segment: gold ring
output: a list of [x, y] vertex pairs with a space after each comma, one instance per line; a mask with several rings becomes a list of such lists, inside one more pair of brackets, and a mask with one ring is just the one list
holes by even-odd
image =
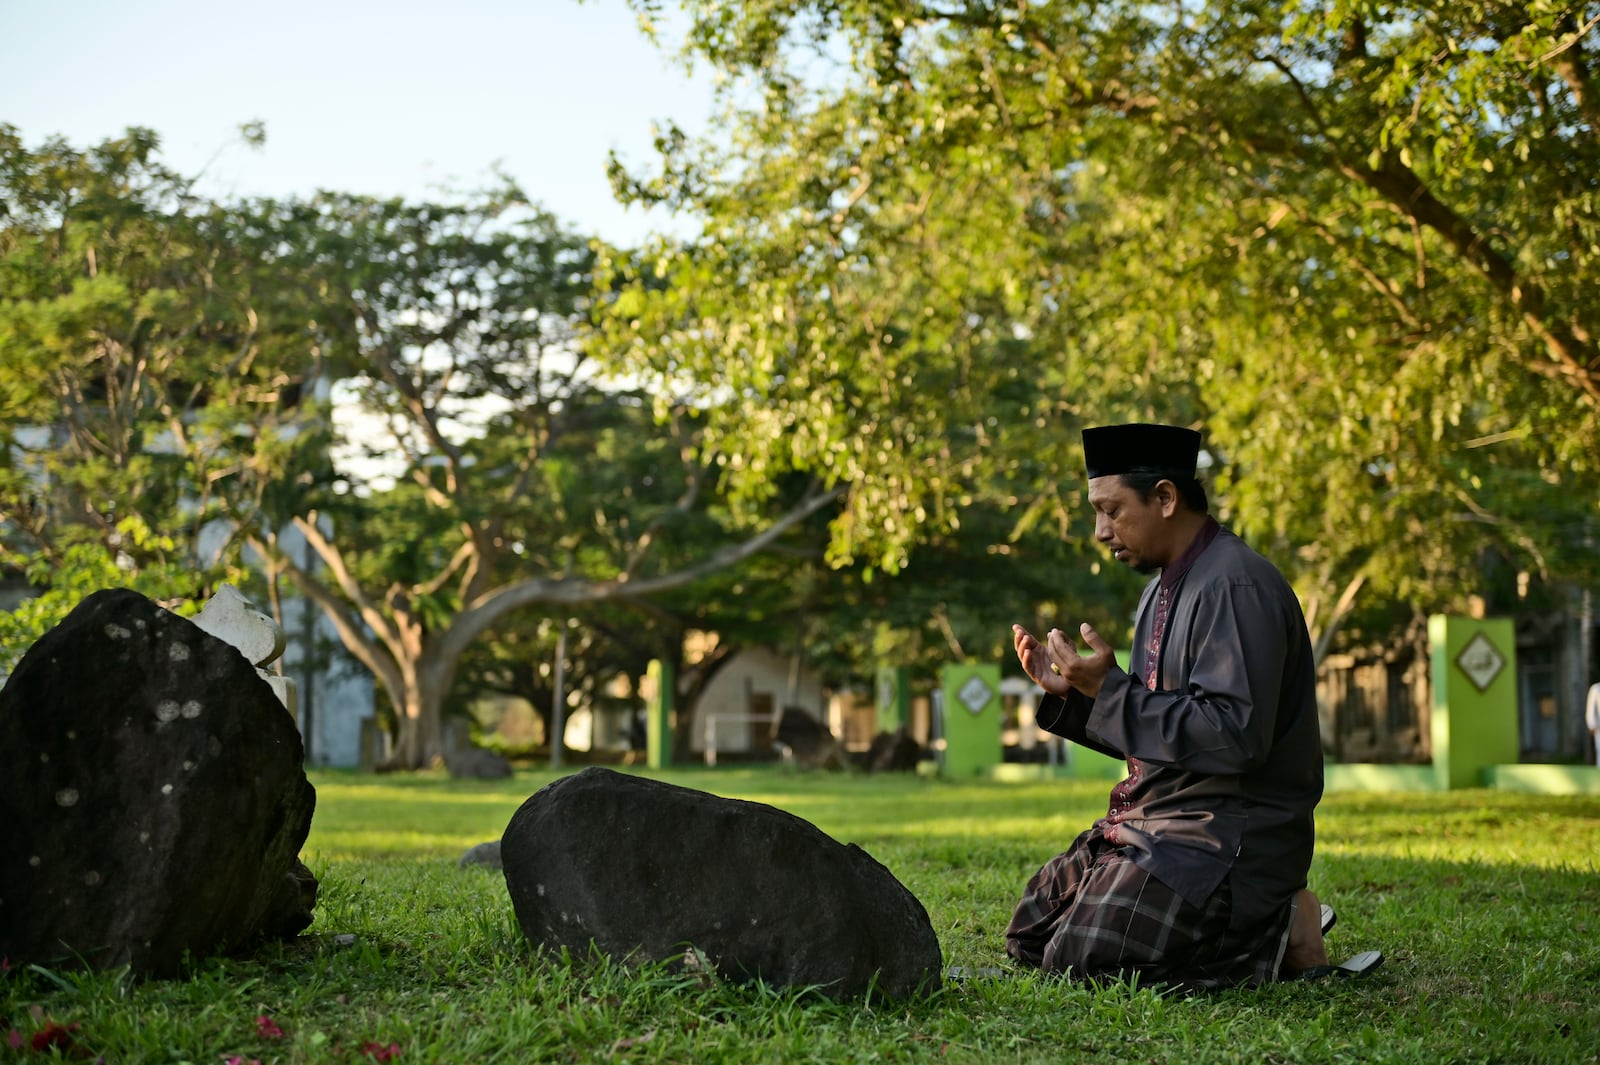
[[1050, 669], [1053, 674], [1060, 676], [1061, 672], [1059, 667], [1056, 663], [1052, 662], [1050, 666]]

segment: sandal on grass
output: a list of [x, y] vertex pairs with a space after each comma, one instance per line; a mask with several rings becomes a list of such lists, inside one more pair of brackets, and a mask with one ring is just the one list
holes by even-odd
[[1361, 952], [1338, 964], [1313, 966], [1287, 978], [1291, 980], [1314, 981], [1331, 977], [1340, 978], [1366, 977], [1383, 965], [1384, 957], [1380, 951], [1370, 950]]
[[1006, 976], [1009, 971], [996, 967], [981, 967], [957, 965], [948, 968], [945, 977], [948, 981], [960, 983], [978, 979], [998, 979]]

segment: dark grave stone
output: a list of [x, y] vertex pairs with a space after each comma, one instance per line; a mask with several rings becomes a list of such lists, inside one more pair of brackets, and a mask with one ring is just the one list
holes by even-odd
[[866, 765], [869, 772], [915, 772], [923, 751], [919, 744], [907, 734], [903, 727], [893, 732], [880, 732], [874, 737], [867, 754]]
[[462, 869], [476, 866], [496, 870], [502, 870], [501, 840], [494, 840], [474, 845], [465, 852], [458, 861], [458, 867]]
[[470, 746], [451, 751], [444, 756], [445, 767], [453, 779], [505, 779], [512, 775], [513, 769], [508, 759], [498, 753], [481, 748]]
[[831, 998], [845, 999], [874, 990], [895, 999], [939, 987], [941, 949], [923, 905], [884, 867], [855, 845], [841, 845], [798, 816], [770, 807], [593, 767], [548, 785], [529, 798], [512, 818], [503, 836], [501, 854], [508, 888], [521, 929], [534, 944], [583, 956], [592, 944], [614, 959], [703, 963], [733, 981], [758, 978], [773, 987], [815, 986]]
[[796, 707], [786, 707], [780, 715], [774, 738], [780, 744], [788, 748], [796, 765], [805, 769], [845, 769], [848, 761], [838, 740], [825, 725], [803, 709]]
[[297, 859], [311, 821], [316, 796], [303, 771], [303, 750], [294, 722], [265, 679], [238, 649], [131, 590], [96, 592], [28, 650], [0, 694], [0, 952], [16, 965], [123, 967], [141, 975], [172, 975], [190, 958], [238, 949], [265, 935], [290, 938], [311, 923], [317, 881]]

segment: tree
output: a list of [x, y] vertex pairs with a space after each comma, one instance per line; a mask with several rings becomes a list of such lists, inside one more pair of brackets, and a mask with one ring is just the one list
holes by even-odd
[[[509, 185], [454, 204], [416, 204], [325, 194], [303, 203], [259, 205], [254, 224], [260, 244], [295, 248], [296, 271], [329, 292], [330, 329], [347, 343], [329, 358], [332, 374], [367, 425], [360, 438], [344, 426], [328, 426], [336, 444], [379, 466], [328, 466], [262, 505], [251, 545], [328, 615], [348, 650], [372, 671], [394, 708], [398, 727], [395, 765], [417, 768], [442, 753], [441, 714], [462, 656], [473, 642], [520, 609], [573, 607], [676, 589], [758, 552], [833, 497], [822, 488], [806, 492], [785, 512], [669, 569], [656, 545], [692, 512], [706, 479], [687, 412], [655, 434], [653, 491], [608, 471], [622, 400], [604, 388], [579, 332], [590, 283], [587, 245]], [[286, 527], [310, 544], [321, 565], [314, 573], [285, 545]]]
[[[693, 417], [649, 431], [653, 444], [637, 450], [658, 467], [653, 492], [606, 470], [607, 448], [648, 421], [613, 417], [631, 398], [603, 387], [577, 335], [589, 286], [587, 247], [509, 186], [458, 204], [410, 204], [327, 194], [304, 202], [210, 203], [157, 161], [157, 138], [143, 130], [83, 152], [55, 140], [30, 151], [10, 128], [0, 129], [0, 361], [0, 564], [47, 593], [7, 618], [9, 630], [32, 634], [67, 610], [76, 590], [114, 575], [169, 600], [203, 598], [218, 580], [250, 581], [244, 546], [269, 568], [268, 590], [286, 577], [332, 618], [346, 647], [377, 676], [399, 719], [398, 765], [421, 766], [440, 753], [440, 709], [463, 651], [512, 612], [536, 604], [567, 607], [674, 590], [759, 551], [833, 498], [822, 488], [793, 495], [787, 512], [721, 520], [722, 539], [668, 568], [659, 546], [694, 509], [709, 475], [695, 455]], [[376, 420], [376, 431], [342, 421], [346, 408]], [[307, 566], [297, 536], [320, 563]]]
[[265, 475], [277, 465], [280, 441], [274, 426], [298, 404], [315, 342], [315, 316], [289, 292], [278, 298], [280, 314], [263, 317], [259, 263], [229, 241], [225, 215], [192, 193], [189, 181], [159, 164], [155, 135], [138, 129], [83, 152], [55, 139], [29, 150], [13, 127], [0, 126], [0, 571], [42, 593], [6, 617], [7, 646], [19, 652], [93, 588], [123, 583], [176, 607], [204, 598], [224, 579], [247, 585], [225, 499], [248, 470]]
[[670, 205], [702, 222], [696, 239], [603, 264], [629, 287], [615, 303], [610, 334], [653, 381], [713, 381], [750, 401], [718, 408], [711, 432], [747, 449], [743, 467], [758, 487], [770, 468], [820, 468], [849, 485], [848, 511], [835, 525], [834, 552], [894, 570], [913, 541], [953, 527], [960, 498], [994, 498], [1006, 472], [1033, 458], [1024, 497], [1073, 510], [1078, 425], [1127, 417], [1183, 421], [1207, 428], [1224, 515], [1294, 575], [1325, 648], [1363, 601], [1407, 600], [1423, 611], [1458, 603], [1475, 586], [1486, 552], [1555, 579], [1578, 576], [1600, 482], [1600, 320], [1586, 287], [1600, 249], [1591, 22], [1561, 3], [1281, 5], [1230, 1], [1176, 8], [1078, 3], [784, 2], [688, 0], [687, 51], [725, 72], [727, 119], [705, 144], [668, 134], [656, 174], [615, 174], [620, 194]]
[[[514, 612], [463, 657], [454, 694], [459, 706], [487, 690], [526, 698], [552, 736], [553, 664], [562, 627], [568, 632], [564, 691], [594, 706], [604, 702], [604, 688], [615, 676], [627, 676], [636, 692], [651, 658], [671, 663], [677, 682], [677, 755], [687, 758], [696, 701], [717, 672], [739, 651], [753, 645], [792, 643], [810, 604], [810, 576], [822, 566], [826, 531], [816, 518], [797, 524], [762, 552], [682, 586], [650, 596], [572, 604], [558, 609], [537, 605]], [[705, 484], [686, 500], [682, 460], [663, 451], [670, 439], [661, 434], [641, 396], [617, 390], [594, 393], [589, 418], [572, 426], [546, 449], [539, 498], [560, 506], [573, 571], [598, 576], [625, 565], [632, 533], [667, 509], [685, 502], [653, 549], [658, 565], [668, 570], [691, 564], [727, 543], [735, 533], [733, 518], [713, 484]], [[775, 506], [777, 514], [802, 497], [804, 481]], [[715, 636], [687, 658], [692, 635]], [[584, 537], [584, 517], [596, 518]], [[509, 571], [501, 578], [509, 583], [520, 575]], [[525, 564], [515, 557], [512, 571]]]

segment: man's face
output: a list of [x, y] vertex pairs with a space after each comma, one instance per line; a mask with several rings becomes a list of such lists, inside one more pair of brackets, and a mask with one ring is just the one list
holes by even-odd
[[1095, 512], [1095, 538], [1113, 552], [1113, 557], [1142, 573], [1154, 572], [1169, 562], [1167, 541], [1169, 530], [1165, 517], [1170, 508], [1166, 501], [1172, 494], [1161, 492], [1166, 483], [1159, 484], [1147, 501], [1123, 483], [1120, 476], [1112, 475], [1090, 479], [1088, 499]]

